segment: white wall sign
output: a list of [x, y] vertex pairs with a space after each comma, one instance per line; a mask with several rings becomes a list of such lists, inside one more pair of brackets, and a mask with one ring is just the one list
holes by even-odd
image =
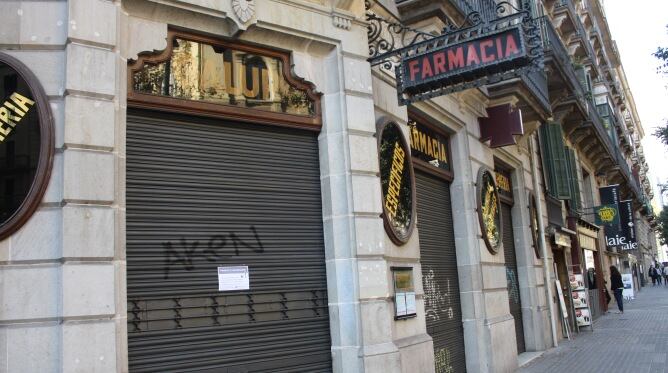
[[218, 267], [218, 273], [219, 291], [249, 290], [249, 271], [248, 266], [226, 266], [224, 267]]

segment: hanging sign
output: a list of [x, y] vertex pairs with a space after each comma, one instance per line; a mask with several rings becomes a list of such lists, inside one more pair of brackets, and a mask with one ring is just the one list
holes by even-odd
[[501, 226], [500, 204], [498, 190], [493, 171], [481, 166], [478, 172], [477, 181], [477, 194], [478, 204], [477, 209], [482, 236], [488, 249], [492, 254], [496, 254], [501, 246]]
[[11, 56], [0, 52], [0, 204], [0, 240], [4, 239], [23, 225], [35, 211], [41, 200], [47, 187], [52, 165], [54, 147], [53, 121], [47, 96], [33, 73], [22, 63]]
[[393, 242], [399, 245], [406, 243], [410, 237], [415, 223], [415, 203], [414, 178], [412, 164], [410, 157], [410, 150], [401, 129], [396, 122], [382, 122], [379, 131], [379, 151], [380, 175], [383, 204], [383, 214], [385, 228]]
[[619, 212], [617, 204], [607, 204], [609, 205], [594, 206], [595, 220], [595, 224], [600, 225], [608, 226], [615, 225], [619, 224]]
[[430, 49], [420, 54], [411, 56], [402, 60], [401, 77], [403, 92], [411, 94], [421, 93], [439, 85], [454, 84], [475, 79], [492, 73], [510, 69], [528, 64], [527, 52], [524, 41], [524, 35], [521, 31], [519, 25], [502, 31], [486, 35], [460, 43], [445, 45], [439, 48]]
[[486, 108], [488, 117], [479, 117], [480, 139], [481, 142], [489, 141], [489, 147], [494, 148], [511, 145], [515, 145], [517, 137], [524, 134], [521, 112], [519, 108], [515, 109], [509, 104]]
[[620, 224], [623, 238], [626, 240], [621, 244], [622, 250], [634, 250], [638, 248], [634, 223], [633, 212], [632, 200], [626, 200], [624, 201], [620, 201], [619, 206], [620, 220]]
[[439, 169], [448, 171], [450, 170], [449, 155], [449, 139], [417, 121], [409, 120], [411, 153], [412, 157], [422, 160], [430, 165]]

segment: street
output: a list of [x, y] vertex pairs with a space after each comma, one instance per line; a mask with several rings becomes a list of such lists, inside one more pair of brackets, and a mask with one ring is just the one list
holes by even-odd
[[609, 312], [595, 321], [593, 332], [585, 331], [576, 336], [570, 341], [561, 341], [558, 347], [549, 351], [520, 369], [519, 372], [529, 373], [548, 372], [668, 372], [668, 286], [654, 287], [650, 284], [637, 293], [635, 300], [625, 302], [625, 311], [623, 315], [614, 313], [617, 309], [614, 299], [610, 302]]

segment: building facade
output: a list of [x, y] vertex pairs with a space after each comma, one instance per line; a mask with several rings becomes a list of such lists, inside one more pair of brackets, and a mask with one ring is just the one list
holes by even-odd
[[[0, 232], [0, 371], [87, 372], [164, 371], [507, 372], [516, 370], [524, 352], [548, 350], [563, 338], [562, 309], [569, 313], [572, 331], [578, 329], [572, 277], [585, 276], [592, 319], [605, 310], [603, 285], [610, 264], [636, 276], [639, 284], [656, 254], [650, 184], [640, 142], [643, 131], [600, 1], [544, 1], [495, 5], [493, 1], [238, 0], [215, 2], [200, 0], [62, 0], [0, 3], [11, 24], [0, 26], [3, 100], [0, 164], [5, 174]], [[411, 46], [412, 36], [464, 31], [476, 12], [502, 33], [531, 18], [546, 67], [401, 105], [398, 99], [397, 63], [369, 63], [374, 47], [389, 51]], [[630, 250], [606, 243], [605, 229], [593, 220], [594, 207], [603, 204], [597, 188], [619, 184], [620, 200], [631, 200], [638, 245]], [[509, 39], [488, 44], [498, 55], [515, 53]], [[486, 66], [490, 78], [516, 66]], [[528, 15], [505, 22], [496, 21], [506, 13]], [[396, 45], [378, 44], [403, 32]]]

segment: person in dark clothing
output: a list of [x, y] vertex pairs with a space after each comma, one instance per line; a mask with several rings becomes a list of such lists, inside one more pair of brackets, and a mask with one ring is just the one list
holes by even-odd
[[622, 279], [621, 274], [615, 266], [610, 266], [610, 272], [611, 290], [613, 290], [614, 294], [618, 307], [620, 313], [623, 313], [623, 295], [622, 297], [624, 286]]

